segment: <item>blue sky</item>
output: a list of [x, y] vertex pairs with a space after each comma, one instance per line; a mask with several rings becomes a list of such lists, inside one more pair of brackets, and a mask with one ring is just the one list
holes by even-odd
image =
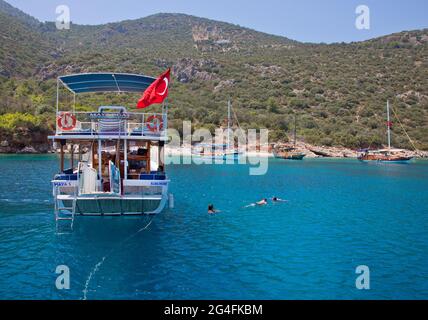
[[[263, 0], [259, 1], [249, 0], [120, 0], [113, 1], [98, 0], [5, 0], [13, 5], [43, 21], [55, 21], [55, 9], [57, 5], [65, 4], [70, 7], [72, 22], [80, 24], [97, 24], [138, 18], [161, 12], [184, 13], [237, 24], [260, 31], [283, 36], [300, 41], [309, 42], [343, 42], [358, 41], [405, 30], [428, 28], [428, 0], [410, 0], [406, 1], [390, 0]], [[370, 30], [358, 30], [355, 26], [356, 15], [355, 10], [358, 5], [367, 5], [370, 10]]]

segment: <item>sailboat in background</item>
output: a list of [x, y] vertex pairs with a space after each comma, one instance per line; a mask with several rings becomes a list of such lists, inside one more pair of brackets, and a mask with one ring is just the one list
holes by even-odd
[[360, 151], [363, 152], [357, 158], [362, 161], [372, 161], [393, 162], [406, 162], [414, 158], [406, 155], [404, 149], [396, 149], [391, 147], [391, 129], [392, 123], [390, 119], [390, 110], [389, 101], [387, 101], [387, 126], [388, 148], [384, 149], [374, 150], [365, 149]]
[[231, 111], [232, 107], [230, 99], [228, 102], [227, 132], [227, 140], [226, 144], [212, 144], [200, 143], [193, 146], [192, 151], [192, 156], [200, 157], [205, 159], [220, 160], [236, 160], [244, 153], [235, 147], [234, 139], [232, 140], [230, 136], [231, 130]]
[[293, 146], [275, 146], [273, 150], [274, 157], [276, 158], [288, 160], [302, 160], [305, 156], [305, 154], [300, 152], [296, 151], [296, 146], [297, 140], [296, 142], [297, 131], [296, 133], [297, 127], [297, 119], [295, 115], [294, 118], [294, 131]]

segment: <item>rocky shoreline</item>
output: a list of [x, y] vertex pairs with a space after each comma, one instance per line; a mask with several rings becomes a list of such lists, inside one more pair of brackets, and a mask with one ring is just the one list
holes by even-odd
[[[343, 147], [335, 146], [318, 146], [309, 144], [302, 142], [298, 142], [295, 147], [297, 152], [304, 153], [306, 158], [357, 158], [358, 154], [358, 151]], [[42, 154], [53, 153], [57, 152], [53, 148], [52, 144], [47, 143], [40, 143], [28, 145], [12, 145], [6, 140], [0, 141], [0, 154]], [[191, 155], [191, 147], [172, 148], [167, 146], [167, 153], [170, 155]], [[259, 155], [266, 156], [273, 156], [272, 149], [267, 147], [259, 151], [250, 147], [250, 150], [246, 153], [251, 156], [255, 156]], [[428, 158], [428, 151], [418, 151], [404, 150], [404, 155], [416, 158]]]
[[[295, 147], [297, 152], [304, 153], [306, 158], [345, 158], [356, 159], [358, 156], [358, 151], [343, 147], [334, 146], [317, 146], [301, 142], [298, 142]], [[254, 156], [258, 156], [273, 157], [272, 147], [262, 147], [260, 151], [254, 146], [250, 146], [248, 151], [245, 153], [250, 157]], [[166, 150], [167, 154], [172, 156], [191, 155], [191, 148], [187, 146], [181, 147], [168, 147], [168, 145]], [[403, 155], [410, 156], [416, 158], [428, 158], [428, 151], [419, 151], [403, 150]]]
[[0, 142], [0, 154], [45, 154], [54, 152], [52, 145], [48, 144], [47, 142], [45, 143], [40, 143], [28, 145], [14, 144], [9, 143], [7, 140], [4, 140]]
[[[337, 146], [317, 146], [309, 144], [302, 142], [297, 142], [295, 147], [297, 152], [305, 153], [306, 158], [357, 158], [359, 153], [357, 150], [350, 149], [345, 147]], [[403, 154], [406, 156], [410, 156], [416, 158], [428, 158], [428, 151], [421, 151], [403, 150]]]

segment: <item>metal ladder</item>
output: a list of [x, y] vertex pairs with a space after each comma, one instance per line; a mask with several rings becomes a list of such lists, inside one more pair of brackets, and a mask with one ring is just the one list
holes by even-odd
[[[57, 234], [61, 234], [61, 233], [57, 231], [59, 230], [58, 226], [61, 221], [70, 221], [70, 232], [73, 231], [74, 220], [76, 211], [77, 201], [77, 194], [76, 189], [75, 189], [72, 202], [72, 206], [70, 207], [63, 207], [60, 200], [58, 199], [59, 191], [59, 186], [55, 186], [55, 190], [54, 199], [55, 208], [54, 210], [55, 214], [56, 226]], [[65, 215], [63, 211], [67, 211], [71, 212], [71, 215]]]

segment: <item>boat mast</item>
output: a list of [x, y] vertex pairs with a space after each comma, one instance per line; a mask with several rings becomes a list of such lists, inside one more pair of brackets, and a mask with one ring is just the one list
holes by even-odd
[[390, 115], [389, 104], [389, 100], [387, 100], [387, 126], [388, 142], [388, 149], [391, 149], [391, 128]]
[[296, 115], [294, 115], [294, 148], [296, 145], [296, 128], [297, 124]]
[[231, 102], [229, 98], [228, 103], [228, 118], [227, 123], [228, 127], [227, 132], [227, 149], [230, 149], [230, 116], [231, 106]]

